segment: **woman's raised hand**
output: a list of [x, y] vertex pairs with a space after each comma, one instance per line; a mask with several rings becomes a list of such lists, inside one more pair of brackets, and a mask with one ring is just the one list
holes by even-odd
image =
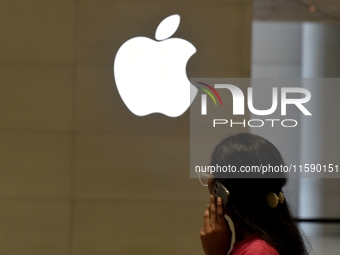
[[224, 213], [222, 205], [222, 200], [219, 196], [217, 199], [217, 205], [214, 195], [210, 195], [210, 204], [208, 204], [204, 213], [204, 222], [203, 226], [201, 230], [200, 237], [203, 249], [206, 255], [226, 255], [228, 251], [230, 246], [231, 232], [227, 223], [224, 217]]

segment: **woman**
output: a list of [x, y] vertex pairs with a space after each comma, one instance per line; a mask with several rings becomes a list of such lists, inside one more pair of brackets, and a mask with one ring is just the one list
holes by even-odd
[[[254, 178], [250, 179], [221, 178], [216, 176], [209, 180], [210, 203], [207, 207], [204, 214], [204, 224], [201, 231], [201, 241], [205, 255], [226, 255], [230, 249], [229, 255], [303, 255], [308, 254], [299, 231], [294, 223], [283, 194], [282, 189], [286, 182], [285, 174], [277, 173], [277, 178], [265, 179]], [[281, 154], [274, 145], [264, 138], [251, 134], [242, 133], [228, 137], [215, 147], [211, 160], [211, 165], [228, 166], [226, 165], [236, 166], [238, 170], [243, 166], [258, 166], [263, 165], [280, 166], [284, 164]], [[226, 208], [222, 208], [222, 198], [215, 199], [213, 192], [214, 184], [218, 180], [229, 192], [228, 200]], [[236, 243], [231, 245], [232, 234], [225, 216], [232, 220], [235, 227]]]

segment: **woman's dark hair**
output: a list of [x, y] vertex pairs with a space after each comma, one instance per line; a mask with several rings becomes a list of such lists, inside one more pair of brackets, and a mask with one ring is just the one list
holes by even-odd
[[[229, 190], [230, 194], [227, 206], [231, 209], [233, 220], [240, 224], [250, 233], [255, 233], [276, 249], [280, 255], [303, 255], [308, 254], [299, 231], [293, 220], [286, 201], [278, 204], [276, 208], [270, 207], [266, 200], [267, 194], [271, 192], [278, 194], [286, 183], [286, 178], [283, 174], [277, 178], [256, 178], [240, 179], [231, 178], [219, 179], [224, 186]], [[213, 152], [211, 160], [211, 165], [227, 166], [229, 165], [238, 167], [243, 166], [258, 166], [263, 165], [280, 166], [285, 164], [280, 153], [276, 147], [269, 141], [259, 136], [246, 133], [242, 133], [230, 136], [218, 144]]]

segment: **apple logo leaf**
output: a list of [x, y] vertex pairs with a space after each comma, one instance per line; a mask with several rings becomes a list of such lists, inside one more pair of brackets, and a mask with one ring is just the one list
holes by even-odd
[[162, 21], [161, 22], [158, 26], [156, 31], [155, 36], [156, 40], [161, 41], [159, 40], [164, 40], [168, 38], [174, 34], [179, 26], [180, 22], [180, 17], [178, 14], [174, 14], [174, 15], [169, 16]]

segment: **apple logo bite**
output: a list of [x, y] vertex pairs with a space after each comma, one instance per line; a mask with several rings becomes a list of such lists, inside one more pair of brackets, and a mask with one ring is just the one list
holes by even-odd
[[134, 37], [125, 42], [119, 49], [116, 55], [113, 68], [116, 85], [119, 93], [123, 101], [131, 112], [138, 116], [144, 116], [153, 113], [160, 113], [170, 117], [177, 117], [183, 114], [190, 106], [197, 93], [197, 88], [191, 84], [186, 75], [186, 66], [189, 59], [196, 51], [196, 48], [189, 42], [183, 39], [177, 38], [167, 39], [176, 32], [180, 22], [180, 16], [176, 14], [166, 18], [159, 24], [155, 34], [156, 41], [146, 37]]

